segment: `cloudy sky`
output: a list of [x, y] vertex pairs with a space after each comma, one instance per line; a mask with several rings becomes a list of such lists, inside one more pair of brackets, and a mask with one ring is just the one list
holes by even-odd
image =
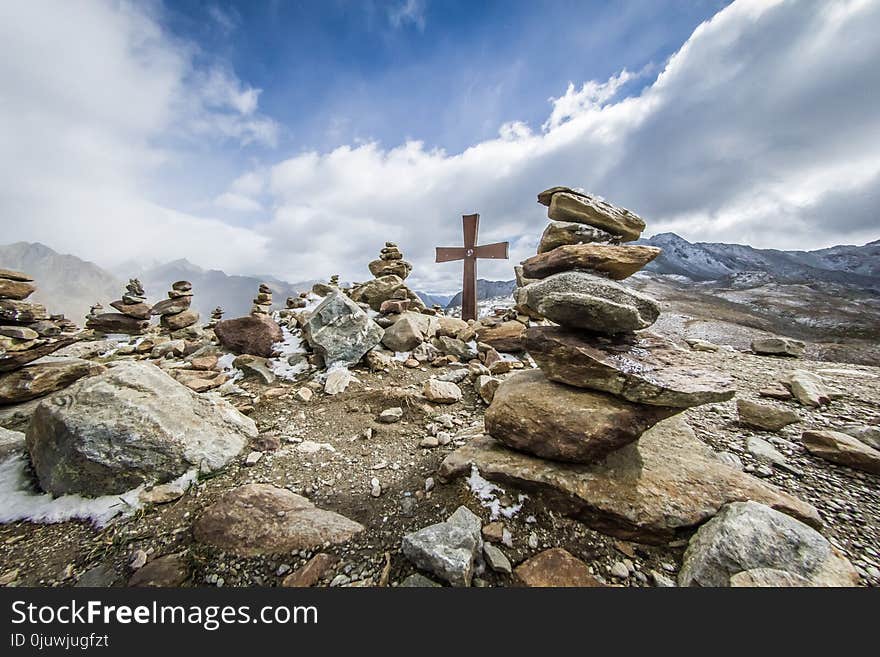
[[181, 258], [230, 273], [269, 274], [292, 281], [341, 274], [344, 280], [362, 280], [384, 240], [396, 240], [414, 265], [414, 287], [439, 292], [458, 288], [459, 265], [433, 263], [433, 246], [459, 244], [462, 213], [481, 213], [481, 241], [511, 241], [511, 263], [481, 262], [480, 276], [510, 279], [512, 263], [533, 253], [547, 215], [534, 196], [552, 184], [582, 187], [641, 214], [648, 223], [647, 235], [671, 230], [690, 240], [746, 243], [765, 248], [807, 249], [880, 238], [880, 0], [624, 0], [533, 3], [420, 0], [291, 2], [31, 0], [0, 3], [0, 242], [37, 241], [108, 267]]

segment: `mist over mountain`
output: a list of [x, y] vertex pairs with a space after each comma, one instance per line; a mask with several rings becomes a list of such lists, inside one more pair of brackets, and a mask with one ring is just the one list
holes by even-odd
[[30, 298], [46, 306], [49, 312], [55, 314], [61, 313], [81, 326], [91, 305], [99, 301], [109, 309], [109, 302], [118, 299], [124, 288], [120, 279], [92, 262], [85, 261], [73, 255], [58, 253], [42, 243], [19, 242], [0, 246], [0, 267], [21, 271], [34, 277], [37, 290]]

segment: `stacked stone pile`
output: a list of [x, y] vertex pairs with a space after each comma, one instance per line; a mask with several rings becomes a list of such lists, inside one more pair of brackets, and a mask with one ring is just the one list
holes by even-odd
[[223, 307], [218, 306], [211, 312], [210, 322], [210, 326], [214, 325], [219, 321], [221, 321], [224, 313]]
[[112, 307], [119, 312], [103, 312], [103, 306], [99, 303], [92, 307], [89, 314], [86, 318], [86, 328], [105, 334], [113, 334], [142, 335], [148, 330], [151, 308], [146, 302], [145, 292], [142, 285], [138, 279], [130, 279], [122, 298], [111, 303]]
[[263, 283], [259, 287], [257, 296], [253, 300], [253, 304], [251, 310], [251, 315], [270, 315], [273, 301], [272, 296], [272, 290], [267, 284]]
[[[383, 304], [389, 301], [393, 304], [385, 306], [385, 313], [400, 312], [411, 310], [418, 312], [435, 312], [427, 309], [419, 297], [407, 287], [404, 281], [412, 271], [412, 265], [403, 259], [403, 255], [396, 244], [392, 242], [386, 242], [386, 246], [381, 249], [379, 259], [370, 262], [368, 266], [375, 279], [365, 283], [353, 284], [350, 295], [355, 302], [368, 304], [373, 311], [382, 312]], [[409, 302], [403, 304], [397, 302]]]
[[62, 315], [49, 315], [44, 306], [27, 299], [36, 289], [31, 277], [23, 273], [6, 269], [0, 269], [0, 406], [27, 401], [55, 391], [103, 367], [75, 358], [45, 358], [57, 350], [74, 342], [76, 338], [73, 334], [78, 328]]
[[485, 417], [486, 434], [447, 457], [440, 469], [441, 478], [468, 473], [474, 465], [485, 478], [514, 484], [546, 496], [547, 502], [599, 530], [618, 537], [658, 543], [673, 539], [712, 517], [724, 504], [749, 499], [771, 506], [816, 527], [822, 524], [814, 507], [723, 463], [698, 440], [679, 414], [689, 407], [729, 400], [735, 394], [730, 376], [693, 368], [687, 352], [658, 335], [643, 331], [656, 321], [661, 311], [657, 302], [616, 282], [630, 276], [658, 255], [660, 249], [620, 244], [637, 239], [646, 224], [634, 213], [568, 188], [554, 188], [539, 195], [539, 202], [548, 206], [551, 225], [543, 235], [537, 255], [523, 262], [517, 298], [520, 308], [554, 322], [527, 328], [522, 344], [540, 368], [513, 374], [498, 385]]
[[168, 293], [168, 299], [159, 302], [152, 307], [151, 314], [160, 316], [160, 325], [171, 332], [187, 328], [197, 323], [199, 319], [199, 313], [190, 308], [193, 294], [191, 282], [186, 281], [178, 281], [172, 284], [172, 288]]

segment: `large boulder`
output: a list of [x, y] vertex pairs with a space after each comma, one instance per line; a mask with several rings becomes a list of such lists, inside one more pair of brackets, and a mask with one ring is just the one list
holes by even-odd
[[275, 344], [283, 340], [283, 333], [281, 327], [268, 316], [258, 315], [250, 315], [217, 322], [214, 328], [214, 332], [221, 345], [238, 354], [248, 354], [268, 358], [273, 356], [275, 351]]
[[561, 325], [609, 334], [645, 329], [656, 321], [660, 313], [660, 306], [654, 299], [602, 277], [584, 272], [562, 272], [518, 289], [525, 297], [526, 305], [541, 315]]
[[561, 246], [575, 244], [598, 243], [607, 244], [617, 242], [617, 237], [603, 230], [584, 224], [573, 222], [550, 221], [542, 234], [537, 251], [539, 254], [547, 252]]
[[805, 578], [814, 586], [855, 586], [858, 582], [858, 575], [852, 566], [821, 534], [797, 519], [754, 501], [744, 501], [727, 504], [690, 539], [679, 575], [679, 586], [728, 587], [731, 578], [739, 573], [756, 569], [771, 568]]
[[317, 306], [303, 326], [303, 336], [314, 351], [323, 357], [327, 367], [337, 366], [347, 366], [355, 364], [382, 340], [384, 332], [355, 302], [335, 290], [330, 294]]
[[200, 542], [245, 557], [267, 554], [288, 554], [292, 551], [314, 549], [325, 545], [343, 543], [365, 529], [362, 525], [332, 511], [318, 508], [307, 499], [286, 489], [267, 484], [247, 484], [228, 491], [216, 502], [206, 508], [193, 525], [194, 537]]
[[574, 270], [585, 270], [598, 272], [614, 280], [622, 280], [642, 269], [645, 265], [655, 259], [662, 252], [659, 248], [646, 246], [591, 244], [562, 245], [552, 250], [531, 257], [522, 262], [522, 273], [526, 278], [541, 279], [556, 273]]
[[72, 358], [54, 358], [49, 357], [18, 370], [0, 376], [0, 405], [19, 403], [46, 395], [66, 387], [83, 377], [97, 374], [106, 370], [102, 365], [88, 360]]
[[27, 447], [41, 487], [52, 495], [79, 494], [90, 497], [121, 493], [148, 482], [163, 483], [174, 479], [195, 467], [204, 472], [216, 471], [234, 458], [257, 433], [254, 422], [241, 414], [225, 400], [198, 395], [154, 365], [143, 362], [121, 361], [103, 373], [79, 380], [67, 389], [45, 400], [38, 405], [26, 433]]
[[389, 349], [396, 352], [406, 352], [411, 351], [424, 342], [425, 336], [422, 331], [419, 323], [415, 318], [417, 314], [406, 312], [401, 315], [392, 325], [385, 329], [382, 339], [382, 344]]
[[802, 432], [802, 441], [807, 450], [812, 454], [831, 462], [875, 474], [880, 474], [880, 452], [846, 433], [828, 430]]
[[530, 370], [517, 373], [503, 381], [497, 388], [492, 402], [485, 415], [485, 429], [492, 437], [512, 448], [544, 458], [579, 463], [595, 462], [611, 452], [639, 438], [649, 427], [679, 411], [663, 407], [636, 404], [608, 394], [584, 390], [549, 381], [540, 370]]
[[[645, 221], [627, 209], [615, 206], [597, 197], [571, 190], [561, 189], [550, 194], [548, 215], [551, 220], [581, 223], [596, 227], [618, 236], [624, 241], [632, 241], [638, 239], [645, 227]], [[547, 193], [538, 196], [546, 198]]]
[[588, 465], [554, 462], [508, 449], [490, 437], [477, 437], [448, 456], [440, 466], [439, 475], [444, 479], [470, 474], [473, 464], [486, 479], [530, 491], [547, 507], [577, 519], [598, 531], [628, 540], [659, 544], [680, 538], [716, 514], [728, 502], [753, 500], [785, 512], [814, 527], [821, 527], [822, 522], [815, 508], [775, 487], [726, 464], [707, 446], [698, 439], [680, 414], [659, 423], [644, 433], [640, 439], [610, 454], [602, 461]]
[[726, 374], [699, 369], [690, 365], [691, 356], [666, 339], [654, 334], [622, 334], [615, 337], [569, 331], [562, 327], [534, 326], [526, 331], [525, 348], [538, 364], [548, 379], [574, 386], [607, 392], [633, 402], [681, 408], [726, 401], [734, 396], [735, 391], [732, 378]]

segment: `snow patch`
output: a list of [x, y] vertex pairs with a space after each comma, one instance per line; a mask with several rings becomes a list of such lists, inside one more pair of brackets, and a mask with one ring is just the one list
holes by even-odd
[[272, 345], [280, 355], [267, 361], [267, 366], [277, 377], [289, 381], [295, 381], [296, 377], [307, 370], [309, 366], [307, 361], [303, 359], [295, 365], [289, 364], [289, 358], [294, 355], [307, 353], [302, 341], [301, 331], [295, 333], [282, 325], [283, 340]]
[[505, 490], [482, 477], [477, 467], [472, 465], [471, 472], [466, 481], [473, 494], [477, 497], [483, 507], [490, 510], [490, 519], [495, 520], [500, 516], [510, 519], [519, 512], [528, 496], [524, 494], [518, 494], [516, 504], [504, 506], [498, 498], [498, 494], [505, 495]]
[[[58, 523], [77, 519], [91, 521], [97, 528], [101, 528], [118, 515], [130, 516], [144, 505], [138, 497], [147, 486], [143, 485], [122, 494], [88, 498], [77, 495], [66, 495], [58, 497], [36, 491], [27, 472], [28, 460], [23, 454], [17, 454], [0, 463], [0, 524], [24, 520], [36, 523]], [[197, 472], [194, 468], [170, 483], [185, 490], [196, 480]]]
[[219, 357], [217, 365], [220, 371], [226, 373], [230, 377], [229, 381], [234, 381], [243, 377], [244, 373], [240, 370], [234, 367], [233, 362], [237, 355], [233, 353], [228, 353]]

